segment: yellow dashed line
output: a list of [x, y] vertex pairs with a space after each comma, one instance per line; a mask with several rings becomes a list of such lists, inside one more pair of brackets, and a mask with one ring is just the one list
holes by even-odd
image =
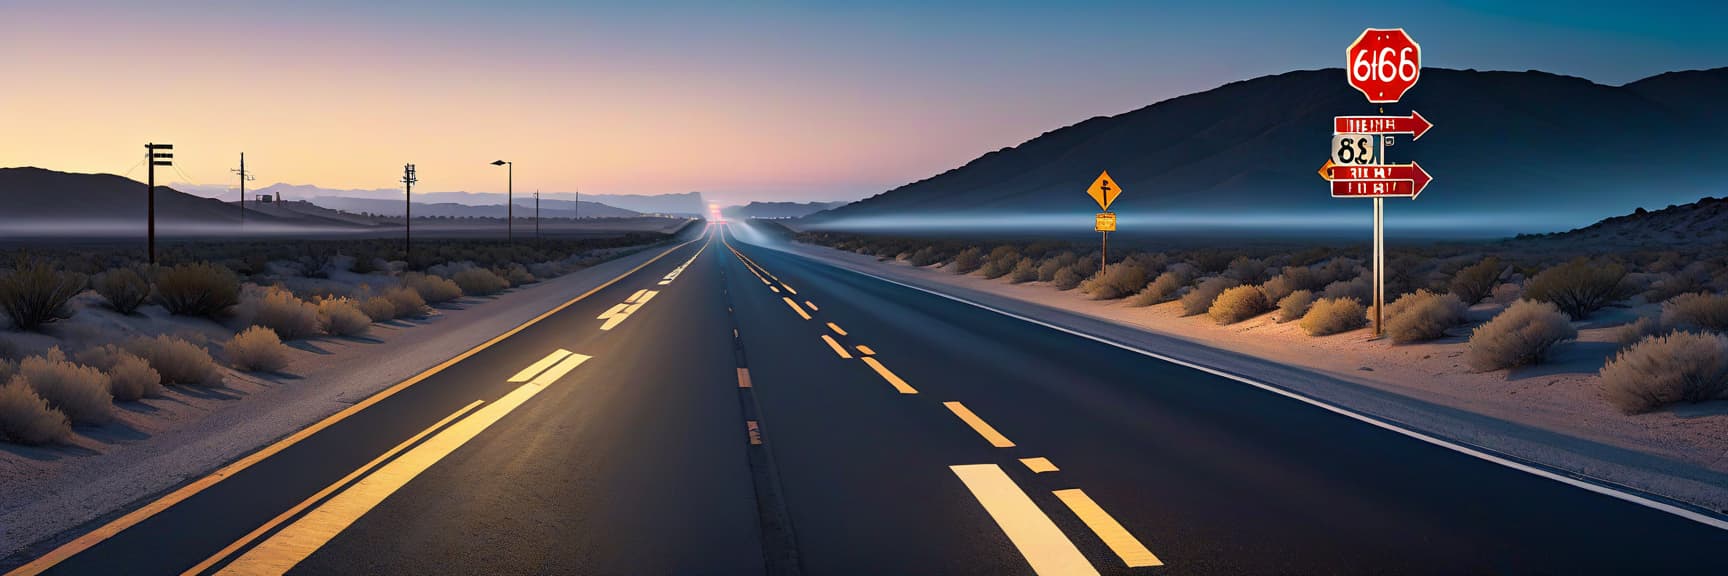
[[952, 470], [1002, 530], [1028, 563], [1033, 571], [1040, 576], [1095, 576], [1099, 573], [1064, 533], [999, 466], [993, 464], [951, 465]]
[[908, 384], [894, 373], [890, 371], [877, 360], [868, 356], [860, 359], [869, 366], [880, 376], [887, 381], [902, 394], [918, 394], [917, 390]]
[[737, 368], [738, 384], [739, 388], [752, 388], [752, 382], [747, 368]]
[[805, 300], [804, 303], [807, 306], [814, 311], [820, 310], [814, 303], [809, 300]]
[[837, 355], [844, 359], [848, 359], [852, 358], [851, 354], [829, 335], [823, 334], [820, 338], [830, 346]]
[[1080, 489], [1055, 490], [1054, 494], [1070, 508], [1089, 527], [1130, 567], [1162, 566], [1163, 562], [1147, 549], [1112, 517], [1101, 508]]
[[848, 333], [832, 322], [828, 322], [827, 326], [836, 333], [844, 337]]
[[988, 441], [992, 446], [1002, 448], [1012, 447], [1016, 445], [958, 401], [954, 401], [943, 402], [946, 407]]
[[783, 301], [801, 317], [806, 320], [810, 320], [811, 316], [806, 312], [795, 302], [789, 298], [783, 296]]
[[1022, 458], [1018, 460], [1034, 473], [1055, 472], [1059, 470], [1051, 461], [1043, 457], [1038, 457], [1034, 458]]
[[876, 354], [872, 349], [867, 346], [863, 345], [857, 345], [855, 348], [862, 354], [866, 356], [872, 356]]

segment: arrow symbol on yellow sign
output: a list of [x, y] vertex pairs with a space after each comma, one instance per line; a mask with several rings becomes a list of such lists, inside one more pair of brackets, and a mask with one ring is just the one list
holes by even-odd
[[1322, 178], [1329, 181], [1333, 179], [1333, 168], [1336, 166], [1329, 158], [1318, 172]]
[[1101, 210], [1106, 210], [1121, 193], [1121, 187], [1113, 182], [1107, 171], [1102, 171], [1100, 175], [1089, 188], [1087, 192], [1098, 204]]

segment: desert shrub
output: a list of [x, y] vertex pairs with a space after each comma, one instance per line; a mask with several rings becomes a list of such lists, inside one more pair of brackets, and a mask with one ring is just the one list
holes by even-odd
[[1728, 398], [1728, 336], [1683, 332], [1676, 332], [1665, 336], [1649, 337], [1620, 352], [1603, 366], [1600, 373], [1604, 399], [1625, 413], [1640, 413], [1678, 402], [1698, 402]]
[[1055, 274], [1052, 280], [1053, 285], [1060, 290], [1070, 290], [1080, 285], [1084, 278], [1075, 271], [1074, 265], [1070, 264], [1059, 268]]
[[261, 287], [248, 284], [242, 291], [241, 302], [235, 310], [242, 326], [262, 326], [273, 330], [280, 338], [292, 340], [314, 335], [319, 331], [320, 320], [318, 307], [300, 299], [287, 290], [277, 286]]
[[371, 296], [359, 301], [358, 307], [372, 322], [381, 322], [396, 319], [396, 306], [391, 300], [383, 296]]
[[232, 366], [239, 370], [251, 372], [274, 372], [288, 365], [288, 349], [274, 331], [258, 326], [253, 326], [239, 333], [224, 346], [224, 353]]
[[1231, 261], [1224, 275], [1235, 279], [1244, 284], [1255, 284], [1263, 282], [1267, 266], [1263, 261], [1245, 256], [1240, 256]]
[[1191, 290], [1179, 299], [1185, 317], [1206, 313], [1211, 307], [1214, 300], [1227, 289], [1239, 286], [1241, 282], [1233, 278], [1220, 276], [1203, 280]]
[[1003, 245], [997, 247], [990, 252], [980, 269], [981, 274], [986, 278], [993, 279], [1008, 275], [1021, 260], [1020, 252], [1013, 245]]
[[177, 265], [160, 271], [156, 274], [156, 288], [158, 300], [172, 313], [178, 315], [214, 317], [224, 313], [240, 302], [240, 283], [234, 273], [227, 268], [204, 262]]
[[983, 265], [984, 257], [982, 249], [977, 247], [969, 247], [956, 255], [954, 259], [954, 273], [962, 275], [971, 273], [979, 269]]
[[1093, 299], [1103, 300], [1118, 299], [1134, 294], [1147, 284], [1148, 278], [1144, 268], [1135, 264], [1119, 263], [1108, 267], [1104, 273], [1095, 276], [1084, 282], [1083, 290], [1091, 295]]
[[1455, 294], [1437, 294], [1423, 289], [1407, 294], [1388, 304], [1383, 318], [1385, 331], [1395, 343], [1408, 343], [1432, 340], [1443, 336], [1446, 330], [1464, 323], [1468, 306]]
[[1305, 316], [1315, 299], [1313, 292], [1309, 290], [1297, 290], [1289, 294], [1277, 302], [1278, 312], [1277, 321], [1282, 323], [1298, 320]]
[[50, 407], [48, 402], [34, 391], [22, 377], [13, 377], [0, 387], [0, 436], [13, 443], [38, 445], [61, 441], [70, 436], [70, 423], [63, 413]]
[[1325, 336], [1359, 328], [1366, 325], [1365, 308], [1361, 302], [1351, 298], [1323, 298], [1312, 302], [1306, 314], [1302, 316], [1299, 325], [1304, 331], [1313, 336]]
[[1507, 282], [1499, 284], [1494, 287], [1489, 298], [1490, 302], [1498, 304], [1509, 304], [1523, 298], [1523, 286], [1518, 283]]
[[131, 268], [120, 268], [98, 275], [93, 283], [95, 289], [111, 308], [122, 314], [132, 314], [150, 297], [151, 287], [145, 276]]
[[44, 262], [29, 260], [20, 263], [18, 268], [9, 273], [0, 273], [0, 308], [10, 319], [14, 327], [21, 330], [34, 330], [47, 323], [70, 316], [70, 311], [66, 305], [69, 300], [83, 290], [88, 278], [81, 274], [56, 270]]
[[351, 300], [346, 298], [333, 298], [320, 301], [317, 305], [317, 314], [320, 327], [324, 333], [336, 336], [352, 336], [362, 334], [369, 330], [372, 319]]
[[1272, 304], [1258, 287], [1245, 285], [1225, 289], [1214, 301], [1208, 310], [1209, 316], [1221, 325], [1231, 324], [1245, 320], [1269, 311]]
[[1467, 346], [1466, 361], [1476, 371], [1488, 371], [1528, 365], [1541, 362], [1552, 348], [1561, 342], [1575, 338], [1578, 332], [1570, 325], [1570, 318], [1551, 303], [1520, 299], [1492, 319], [1473, 330]]
[[916, 266], [927, 266], [941, 262], [945, 259], [943, 252], [934, 245], [925, 246], [913, 252], [908, 259], [910, 263]]
[[510, 287], [517, 287], [533, 283], [539, 281], [528, 270], [519, 263], [511, 262], [493, 272], [507, 281]]
[[1301, 266], [1286, 266], [1280, 274], [1266, 281], [1261, 286], [1269, 301], [1277, 302], [1295, 291], [1306, 290], [1311, 291], [1323, 288], [1325, 284], [1321, 282], [1321, 278], [1312, 269]]
[[0, 358], [0, 382], [9, 382], [13, 376], [17, 374], [17, 363], [8, 359]]
[[417, 291], [406, 287], [397, 286], [385, 289], [382, 295], [392, 306], [395, 318], [419, 317], [425, 313], [426, 303]]
[[1636, 320], [1619, 327], [1613, 332], [1616, 343], [1622, 348], [1632, 345], [1650, 336], [1654, 336], [1662, 332], [1662, 323], [1655, 318], [1642, 316]]
[[1662, 304], [1661, 324], [1672, 329], [1689, 329], [1719, 332], [1728, 331], [1728, 296], [1698, 293], [1689, 293], [1676, 296]]
[[1033, 258], [1027, 257], [1022, 257], [1014, 266], [1008, 275], [1010, 281], [1015, 284], [1038, 280], [1038, 267], [1037, 263]]
[[61, 411], [75, 424], [102, 424], [112, 419], [112, 398], [108, 376], [96, 368], [69, 362], [59, 348], [51, 348], [46, 355], [27, 358], [21, 362], [17, 374], [53, 408]]
[[1553, 303], [1558, 309], [1574, 319], [1583, 319], [1606, 305], [1625, 298], [1631, 294], [1630, 286], [1625, 282], [1626, 270], [1618, 264], [1596, 264], [1584, 259], [1578, 259], [1567, 263], [1551, 267], [1539, 273], [1530, 280], [1525, 290], [1525, 297], [1533, 300]]
[[1373, 291], [1372, 280], [1369, 275], [1364, 275], [1348, 280], [1339, 280], [1326, 285], [1321, 294], [1322, 299], [1349, 299], [1354, 300], [1359, 304], [1365, 305], [1373, 301]]
[[471, 268], [454, 273], [450, 279], [461, 289], [463, 294], [473, 296], [481, 296], [494, 294], [509, 287], [508, 281], [489, 270], [481, 268]]
[[416, 272], [409, 272], [403, 275], [401, 282], [403, 286], [413, 289], [427, 303], [436, 304], [450, 301], [462, 297], [464, 290], [457, 283], [442, 277]]
[[1489, 295], [1494, 287], [1503, 266], [1497, 257], [1489, 257], [1473, 265], [1460, 269], [1453, 277], [1448, 285], [1449, 292], [1455, 295], [1466, 305], [1473, 305]]
[[148, 361], [117, 346], [110, 344], [87, 349], [76, 354], [75, 360], [79, 363], [96, 368], [107, 373], [110, 381], [110, 391], [116, 401], [138, 400], [143, 397], [160, 395], [163, 391], [160, 374], [149, 365]]
[[201, 386], [213, 386], [222, 384], [222, 379], [213, 360], [205, 350], [185, 340], [166, 335], [160, 335], [154, 338], [133, 340], [127, 347], [130, 351], [148, 361], [150, 366], [158, 372], [163, 384], [181, 384]]
[[1039, 281], [1053, 282], [1056, 274], [1064, 267], [1072, 263], [1076, 260], [1076, 256], [1071, 252], [1066, 252], [1045, 259], [1039, 264], [1038, 275]]
[[1148, 306], [1176, 299], [1188, 280], [1183, 271], [1171, 270], [1161, 274], [1130, 299], [1129, 304], [1135, 306]]

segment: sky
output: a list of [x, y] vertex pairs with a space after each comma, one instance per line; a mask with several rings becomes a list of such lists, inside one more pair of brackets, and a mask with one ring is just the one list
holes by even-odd
[[502, 192], [507, 178], [491, 160], [514, 161], [515, 189], [610, 194], [699, 192], [717, 202], [851, 200], [934, 175], [979, 156], [1090, 117], [1115, 114], [1237, 80], [1293, 70], [1343, 66], [1345, 46], [1365, 27], [1404, 27], [1424, 48], [1425, 66], [1509, 70], [1538, 69], [1616, 85], [1665, 71], [1728, 66], [1728, 3], [1596, 2], [1013, 2], [529, 2], [335, 2], [0, 0], [0, 166], [30, 165], [66, 171], [118, 173], [141, 179], [144, 142], [174, 143], [177, 166], [158, 180], [211, 186], [230, 182], [241, 151], [261, 185], [277, 182], [364, 189], [398, 187], [403, 163], [416, 163], [422, 190]]

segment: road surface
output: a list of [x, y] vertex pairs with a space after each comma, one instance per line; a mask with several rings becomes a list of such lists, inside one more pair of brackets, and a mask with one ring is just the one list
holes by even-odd
[[729, 224], [708, 227], [634, 271], [508, 334], [121, 516], [34, 549], [18, 573], [119, 574], [1199, 574], [1728, 573], [1728, 530], [1483, 460], [1245, 384], [740, 240]]

